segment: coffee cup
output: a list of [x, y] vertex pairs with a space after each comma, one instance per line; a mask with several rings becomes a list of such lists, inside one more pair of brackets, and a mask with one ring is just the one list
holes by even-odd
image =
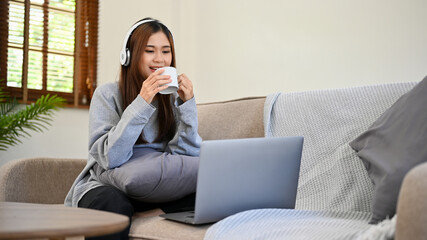
[[179, 87], [178, 81], [177, 78], [177, 72], [175, 68], [173, 67], [164, 67], [157, 70], [163, 69], [166, 70], [160, 75], [170, 75], [172, 82], [168, 83], [168, 88], [165, 89], [159, 92], [162, 94], [171, 94], [177, 91]]

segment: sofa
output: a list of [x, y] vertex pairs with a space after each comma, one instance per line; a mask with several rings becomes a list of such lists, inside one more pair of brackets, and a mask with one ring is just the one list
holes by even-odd
[[[362, 162], [348, 144], [352, 140], [364, 131], [403, 94], [411, 89], [416, 83], [403, 83], [366, 86], [343, 89], [331, 89], [290, 93], [276, 93], [266, 96], [245, 98], [228, 101], [198, 104], [199, 133], [203, 140], [266, 137], [272, 137], [284, 135], [303, 135], [305, 139], [298, 190], [296, 209], [258, 209], [236, 214], [214, 224], [192, 226], [162, 219], [156, 210], [136, 213], [133, 219], [130, 232], [130, 239], [298, 239], [315, 239], [316, 232], [326, 228], [320, 223], [327, 223], [338, 231], [359, 228], [358, 233], [352, 232], [351, 238], [361, 237], [370, 231], [378, 234], [377, 227], [387, 225], [395, 239], [427, 239], [427, 200], [427, 163], [423, 163], [411, 168], [404, 178], [399, 194], [396, 208], [398, 213], [392, 218], [375, 225], [368, 223], [370, 218], [374, 186]], [[62, 204], [71, 185], [86, 163], [86, 159], [52, 158], [15, 159], [0, 167], [0, 201], [54, 204]], [[287, 238], [287, 233], [292, 234], [290, 229], [274, 231], [286, 225], [292, 225], [292, 222], [304, 225], [293, 238]], [[360, 113], [350, 113], [354, 110], [370, 112], [356, 120], [351, 117]], [[351, 215], [352, 225], [342, 228], [341, 224]], [[319, 145], [322, 149], [329, 143], [333, 143], [327, 152], [318, 153]], [[363, 99], [365, 106], [354, 108]], [[309, 232], [314, 235], [301, 235], [301, 232]], [[348, 181], [350, 175], [359, 178]], [[307, 221], [297, 222], [306, 219], [314, 219], [314, 222]], [[362, 93], [371, 95], [366, 98]], [[343, 174], [339, 171], [348, 171]]]

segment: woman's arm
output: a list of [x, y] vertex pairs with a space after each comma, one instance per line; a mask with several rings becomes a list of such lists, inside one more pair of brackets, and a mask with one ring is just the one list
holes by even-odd
[[198, 122], [196, 102], [194, 96], [193, 98], [183, 103], [180, 99], [177, 99], [176, 108], [177, 131], [175, 135], [172, 140], [168, 143], [166, 151], [172, 154], [176, 154], [192, 156], [199, 156], [200, 150], [200, 145], [202, 140], [198, 133]]
[[99, 165], [105, 169], [111, 169], [121, 165], [129, 160], [133, 153], [133, 147], [135, 143], [149, 119], [156, 109], [146, 102], [143, 98], [138, 95], [134, 101], [127, 107], [125, 111], [122, 111], [120, 96], [117, 84], [107, 84], [104, 86], [98, 87], [93, 96], [91, 103], [89, 114], [89, 154], [96, 160]]

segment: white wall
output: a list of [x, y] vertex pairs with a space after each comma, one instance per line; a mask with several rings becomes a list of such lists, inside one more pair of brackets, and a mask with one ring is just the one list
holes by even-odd
[[396, 0], [352, 0], [348, 1], [334, 0], [284, 0], [266, 1], [244, 0], [166, 0], [150, 2], [146, 1], [130, 0], [118, 2], [111, 0], [102, 0], [101, 5], [101, 16], [109, 16], [101, 23], [100, 58], [100, 83], [114, 81], [118, 71], [118, 57], [124, 35], [128, 27], [141, 18], [149, 16], [159, 19], [169, 26], [175, 37], [177, 48], [178, 71], [187, 73], [194, 83], [198, 102], [216, 101], [256, 95], [266, 95], [273, 92], [356, 86], [356, 85], [403, 81], [417, 81], [427, 74], [427, 16], [424, 11], [427, 7], [427, 1], [419, 0], [400, 1]]
[[72, 158], [87, 158], [88, 134], [88, 110], [80, 109], [60, 109], [59, 111], [55, 112], [52, 124], [45, 133], [29, 132], [32, 136], [29, 138], [21, 138], [22, 144], [10, 148], [6, 151], [0, 151], [0, 166], [5, 163], [11, 160], [16, 159], [34, 157], [49, 157]]
[[[101, 0], [100, 5], [100, 26], [98, 84], [116, 81], [119, 68], [119, 54], [124, 36], [130, 26], [138, 20], [148, 16], [156, 18], [165, 23], [173, 32], [177, 50], [178, 70], [187, 74], [194, 83], [197, 102], [219, 101], [242, 97], [265, 95], [279, 91], [297, 91], [326, 88], [346, 87], [369, 84], [404, 81], [418, 81], [427, 75], [427, 17], [425, 13], [427, 1], [423, 0], [351, 0], [347, 1], [337, 0], [214, 0], [162, 0], [152, 1], [130, 0]], [[40, 136], [35, 135], [21, 145], [6, 152], [0, 152], [0, 165], [11, 159], [30, 156], [44, 156], [85, 157], [87, 152], [87, 110], [66, 109], [59, 112], [50, 131]]]
[[332, 0], [240, 1], [219, 0], [198, 2], [197, 40], [196, 57], [193, 62], [196, 66], [195, 78], [197, 82], [198, 97], [203, 101], [208, 101], [253, 95], [264, 95], [277, 91], [295, 91], [313, 89], [350, 86], [388, 82], [421, 80], [427, 73], [427, 16], [424, 11], [427, 7], [427, 1], [352, 0], [348, 1]]

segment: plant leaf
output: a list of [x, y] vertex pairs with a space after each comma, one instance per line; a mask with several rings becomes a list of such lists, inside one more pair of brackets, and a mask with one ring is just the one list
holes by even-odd
[[0, 87], [0, 151], [5, 151], [9, 146], [13, 146], [23, 142], [18, 138], [23, 137], [29, 137], [31, 136], [28, 130], [36, 132], [42, 132], [47, 129], [51, 124], [54, 110], [55, 112], [65, 104], [65, 99], [61, 98], [56, 95], [52, 96], [48, 94], [40, 97], [36, 102], [16, 112], [12, 112], [17, 103], [16, 99], [9, 99], [5, 98]]

